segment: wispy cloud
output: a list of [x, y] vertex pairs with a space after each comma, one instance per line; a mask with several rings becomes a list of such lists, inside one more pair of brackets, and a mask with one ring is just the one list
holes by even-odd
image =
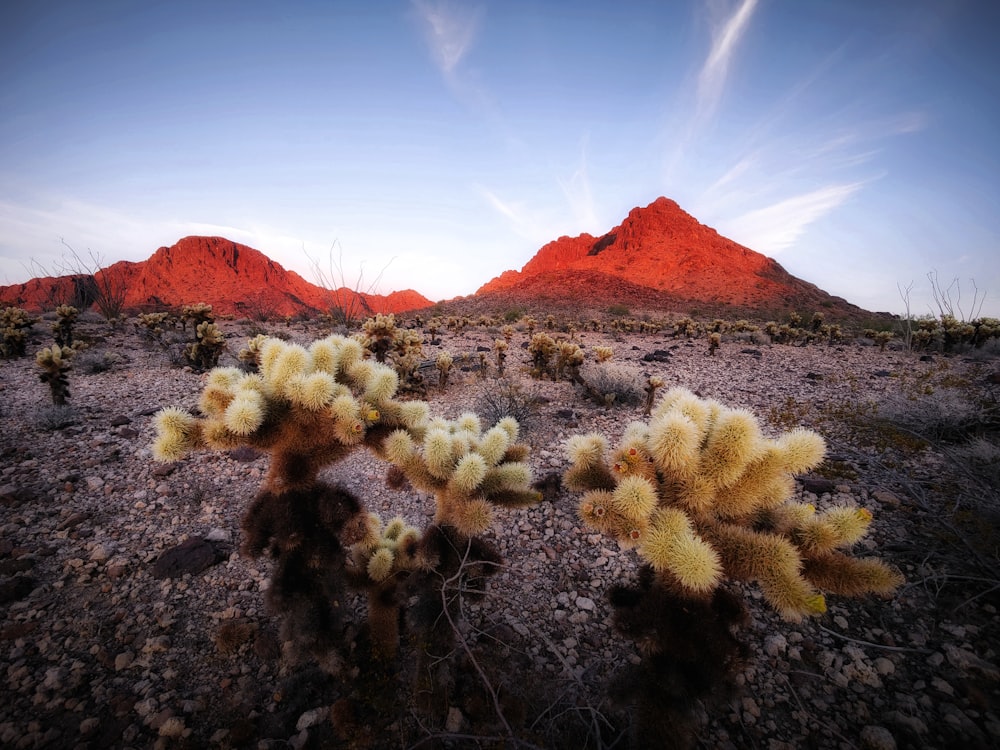
[[568, 179], [556, 179], [569, 205], [578, 226], [587, 231], [599, 231], [599, 226], [588, 171], [588, 158], [587, 153], [590, 136], [586, 134], [582, 137], [581, 144], [580, 160], [577, 167]]
[[697, 98], [697, 110], [699, 118], [705, 118], [711, 116], [717, 106], [725, 87], [731, 60], [740, 41], [748, 28], [757, 4], [758, 0], [742, 0], [737, 8], [727, 16], [713, 29], [711, 48], [702, 66], [698, 77]]
[[412, 4], [417, 12], [423, 27], [425, 39], [436, 63], [444, 75], [450, 78], [473, 44], [482, 18], [482, 10], [481, 6], [442, 0], [412, 0]]
[[829, 185], [809, 192], [787, 198], [762, 208], [751, 211], [726, 222], [724, 234], [751, 248], [769, 255], [776, 255], [796, 242], [809, 226], [844, 203], [863, 187], [864, 181]]

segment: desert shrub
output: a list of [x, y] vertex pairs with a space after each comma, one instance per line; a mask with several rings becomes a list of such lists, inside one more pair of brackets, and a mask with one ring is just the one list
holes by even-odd
[[76, 369], [80, 372], [87, 374], [97, 374], [111, 370], [123, 361], [123, 357], [119, 353], [107, 351], [100, 352], [93, 350], [86, 350], [76, 355], [74, 360]]
[[77, 419], [77, 412], [75, 408], [67, 404], [48, 404], [38, 408], [35, 413], [35, 422], [40, 429], [47, 431], [55, 431], [63, 429], [76, 423]]
[[592, 389], [601, 395], [605, 404], [619, 407], [630, 406], [635, 406], [645, 401], [642, 376], [634, 370], [612, 362], [607, 362], [597, 365], [586, 365], [583, 369], [582, 378]]
[[525, 431], [529, 431], [534, 416], [537, 410], [537, 395], [530, 389], [511, 379], [503, 377], [484, 379], [479, 389], [475, 403], [475, 409], [489, 423], [495, 423], [507, 417], [515, 419]]

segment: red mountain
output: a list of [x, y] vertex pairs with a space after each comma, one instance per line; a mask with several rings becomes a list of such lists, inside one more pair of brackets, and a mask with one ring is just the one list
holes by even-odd
[[522, 301], [543, 296], [551, 303], [584, 301], [593, 307], [621, 304], [652, 307], [703, 304], [750, 309], [837, 309], [846, 313], [863, 311], [786, 272], [776, 261], [726, 238], [682, 210], [674, 201], [661, 197], [644, 208], [634, 208], [621, 224], [599, 238], [588, 234], [560, 238], [543, 246], [520, 271], [507, 271], [478, 289], [475, 296], [501, 296]]
[[[284, 268], [257, 250], [220, 237], [189, 236], [170, 247], [160, 247], [148, 260], [136, 263], [121, 260], [96, 274], [98, 284], [103, 274], [112, 279], [121, 278], [125, 289], [125, 309], [163, 309], [199, 302], [211, 303], [216, 313], [243, 315], [265, 314], [279, 316], [326, 311], [337, 305], [353, 304], [361, 315], [405, 311], [430, 306], [432, 302], [411, 289], [384, 295], [359, 293], [346, 288], [330, 291], [310, 283], [297, 274]], [[74, 299], [72, 292], [85, 289], [93, 280], [84, 275], [34, 279], [24, 284], [0, 287], [0, 299], [31, 309], [51, 306], [53, 302]]]

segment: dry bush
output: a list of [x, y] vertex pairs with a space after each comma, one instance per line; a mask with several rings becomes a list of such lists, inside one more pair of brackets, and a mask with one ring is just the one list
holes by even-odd
[[[582, 374], [583, 380], [595, 391], [605, 397], [605, 402], [615, 406], [636, 406], [643, 402], [645, 397], [642, 387], [644, 380], [641, 374], [623, 365], [611, 362], [606, 362], [598, 365], [584, 366]], [[609, 401], [611, 394], [614, 398]]]
[[524, 387], [519, 383], [506, 377], [484, 379], [476, 400], [475, 410], [487, 424], [494, 424], [506, 417], [514, 417], [525, 432], [529, 430], [537, 408], [537, 396], [533, 389]]

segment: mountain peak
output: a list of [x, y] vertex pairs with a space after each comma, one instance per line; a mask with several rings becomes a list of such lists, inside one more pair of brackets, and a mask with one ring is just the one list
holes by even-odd
[[[626, 282], [635, 297], [635, 289], [648, 289], [652, 307], [666, 297], [689, 303], [710, 303], [736, 307], [778, 309], [794, 305], [846, 306], [847, 302], [831, 297], [813, 285], [789, 274], [775, 261], [721, 235], [715, 230], [702, 224], [671, 199], [659, 197], [647, 206], [633, 208], [619, 225], [599, 237], [588, 234], [560, 238], [543, 246], [519, 271], [507, 271], [478, 289], [476, 295], [513, 294], [527, 285], [537, 289], [539, 277], [557, 272], [565, 284], [570, 271], [584, 275], [592, 286], [601, 275]], [[592, 298], [594, 306], [613, 304], [618, 300]], [[614, 283], [603, 286], [613, 291]], [[580, 300], [579, 290], [573, 293]]]

